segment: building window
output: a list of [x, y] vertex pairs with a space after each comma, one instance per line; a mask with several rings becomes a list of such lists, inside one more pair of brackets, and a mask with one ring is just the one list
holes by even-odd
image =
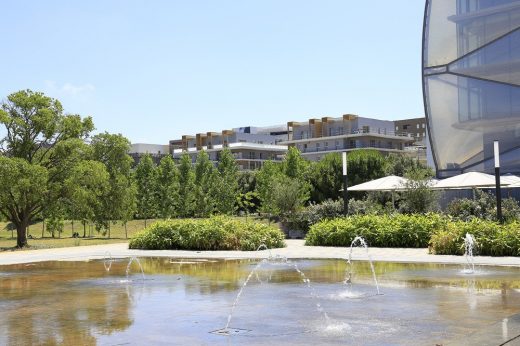
[[356, 148], [356, 141], [352, 140], [350, 140], [350, 144], [349, 142], [350, 148]]
[[425, 128], [425, 124], [423, 122], [422, 126], [423, 130]]
[[408, 130], [410, 127], [410, 125], [408, 124], [404, 125], [403, 126], [403, 130]]
[[371, 148], [375, 147], [375, 140], [370, 140], [370, 147], [373, 147]]
[[395, 130], [398, 131], [399, 129], [398, 125], [397, 127], [396, 125]]

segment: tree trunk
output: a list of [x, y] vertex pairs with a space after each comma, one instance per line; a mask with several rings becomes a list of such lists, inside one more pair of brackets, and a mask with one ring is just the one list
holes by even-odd
[[74, 236], [74, 220], [71, 220], [71, 234], [73, 238]]
[[27, 246], [27, 237], [26, 235], [28, 222], [22, 222], [21, 224], [17, 225], [17, 247], [20, 248]]
[[83, 238], [87, 237], [86, 236], [86, 222], [83, 222], [83, 231], [84, 229]]
[[109, 220], [108, 227], [108, 239], [110, 239], [111, 226], [111, 222]]
[[45, 219], [43, 219], [42, 222], [42, 238], [44, 237], [45, 225]]
[[125, 238], [128, 239], [127, 228], [127, 222], [124, 223], [125, 233]]

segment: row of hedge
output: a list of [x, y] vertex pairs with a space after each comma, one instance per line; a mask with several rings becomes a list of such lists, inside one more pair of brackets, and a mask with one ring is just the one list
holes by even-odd
[[450, 222], [446, 223], [445, 227], [436, 231], [432, 236], [430, 240], [430, 252], [437, 254], [441, 254], [460, 255], [464, 254], [464, 238], [467, 232], [472, 234], [475, 239], [476, 245], [476, 254], [486, 256], [520, 256], [520, 223], [514, 222], [508, 224], [502, 225], [492, 221], [475, 219], [468, 222], [460, 221]]
[[133, 237], [128, 245], [130, 249], [159, 249], [208, 250], [256, 250], [261, 244], [265, 244], [268, 248], [277, 248], [285, 246], [283, 233], [276, 227], [252, 221], [245, 221], [223, 216], [204, 219], [175, 219], [156, 222]]
[[475, 253], [479, 255], [502, 256], [520, 256], [520, 223], [516, 222], [502, 225], [495, 222], [476, 219], [468, 222], [456, 221], [438, 214], [414, 215], [361, 215], [322, 221], [312, 226], [306, 237], [306, 245], [348, 247], [356, 236], [362, 236], [370, 246], [379, 247], [393, 247], [414, 248], [429, 247], [431, 253], [438, 254], [460, 255], [464, 254], [464, 240], [466, 233], [470, 233], [474, 236], [476, 243]]
[[439, 214], [413, 215], [396, 214], [394, 215], [361, 215], [322, 221], [312, 226], [311, 227], [306, 237], [306, 245], [323, 246], [338, 246], [349, 247], [351, 243], [356, 236], [360, 236], [364, 238], [370, 246], [381, 247], [407, 247], [416, 248], [427, 247], [431, 236], [435, 230], [440, 228], [445, 221]]

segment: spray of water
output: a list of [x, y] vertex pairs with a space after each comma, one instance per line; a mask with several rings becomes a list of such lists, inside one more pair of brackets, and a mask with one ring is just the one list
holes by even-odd
[[317, 311], [322, 315], [326, 322], [327, 326], [330, 324], [330, 319], [328, 315], [321, 305], [321, 304], [314, 288], [311, 284], [311, 281], [306, 276], [298, 267], [295, 262], [294, 264], [293, 262], [293, 267], [300, 276], [303, 283], [305, 283], [307, 287], [310, 291], [312, 297], [315, 302]]
[[143, 281], [145, 280], [144, 271], [142, 266], [138, 258], [134, 256], [135, 257], [131, 257], [127, 265], [126, 270], [126, 276], [128, 281], [129, 279], [129, 277], [132, 263], [135, 262], [137, 263], [141, 272], [142, 279]]
[[266, 259], [264, 259], [258, 263], [251, 271], [247, 277], [241, 288], [238, 293], [233, 303], [226, 325], [223, 330], [228, 330], [234, 311], [236, 307], [245, 288], [253, 275], [266, 261]]
[[346, 273], [346, 277], [344, 283], [351, 287], [352, 285], [353, 268], [352, 259], [352, 255], [354, 246], [358, 243], [365, 248], [370, 265], [375, 286], [377, 291], [377, 295], [380, 295], [380, 291], [375, 271], [371, 257], [368, 250], [368, 246], [363, 238], [358, 236], [354, 238], [351, 244], [348, 260], [347, 262], [348, 266], [348, 272]]
[[113, 260], [113, 259], [110, 252], [108, 251], [106, 251], [104, 255], [103, 263], [105, 268], [106, 272], [109, 272], [110, 271]]
[[465, 256], [467, 264], [465, 266], [463, 273], [467, 274], [471, 274], [475, 273], [475, 268], [473, 252], [475, 245], [475, 241], [474, 236], [467, 232], [464, 240], [465, 252]]
[[267, 250], [268, 250], [269, 254], [268, 260], [272, 258], [272, 254], [270, 249], [265, 244], [261, 244], [257, 249], [256, 251]]
[[[225, 327], [217, 331], [216, 334], [223, 335], [231, 335], [231, 329], [229, 328], [233, 314], [243, 292], [253, 275], [266, 263], [278, 265], [291, 265], [300, 276], [302, 281], [310, 291], [312, 297], [315, 301], [316, 307], [327, 323], [326, 326], [330, 326], [330, 318], [322, 307], [317, 294], [309, 279], [306, 276], [299, 268], [296, 263], [289, 262], [286, 257], [276, 256], [273, 258], [269, 250], [269, 257], [259, 262], [250, 272], [238, 293], [234, 301]], [[263, 244], [258, 247], [257, 251], [264, 249], [268, 249], [266, 245]]]

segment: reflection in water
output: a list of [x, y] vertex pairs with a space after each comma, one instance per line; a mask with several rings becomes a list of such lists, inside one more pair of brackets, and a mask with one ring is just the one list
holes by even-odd
[[[505, 340], [514, 337], [512, 330], [519, 330], [510, 317], [520, 311], [520, 268], [488, 268], [474, 275], [460, 275], [460, 266], [429, 264], [374, 263], [374, 269], [386, 295], [344, 300], [332, 299], [343, 287], [346, 264], [343, 260], [294, 261], [316, 290], [311, 294], [302, 281], [302, 276], [290, 265], [271, 264], [258, 267], [236, 306], [233, 327], [249, 330], [238, 343], [268, 343], [261, 338], [273, 338], [275, 343], [293, 344], [314, 342], [325, 344], [343, 343], [364, 344], [392, 343], [397, 344], [416, 344], [446, 341], [484, 329], [497, 322], [497, 337]], [[107, 261], [75, 262], [53, 262], [0, 267], [0, 344], [21, 345], [29, 344], [70, 345], [121, 344], [129, 342], [145, 344], [173, 343], [182, 344], [225, 344], [230, 340], [207, 333], [224, 325], [234, 299], [251, 271], [258, 265], [259, 260], [180, 260], [143, 258], [139, 259], [147, 280], [124, 281], [128, 261], [110, 258], [110, 269], [106, 270]], [[324, 324], [312, 303], [314, 298], [319, 298], [321, 306], [339, 326], [349, 326], [342, 334], [314, 332]], [[356, 261], [356, 285], [367, 290], [374, 289], [370, 263]], [[140, 279], [141, 272], [136, 266], [133, 275]]]
[[84, 287], [84, 280], [105, 276], [106, 271], [101, 267], [84, 262], [64, 262], [54, 263], [50, 262], [28, 267], [24, 265], [10, 266], [8, 271], [13, 274], [0, 280], [0, 304], [2, 312], [1, 323], [5, 328], [4, 340], [0, 339], [3, 344], [18, 345], [44, 344], [49, 345], [96, 345], [96, 334], [110, 334], [123, 331], [132, 324], [131, 305], [124, 287], [109, 289], [105, 287]]

